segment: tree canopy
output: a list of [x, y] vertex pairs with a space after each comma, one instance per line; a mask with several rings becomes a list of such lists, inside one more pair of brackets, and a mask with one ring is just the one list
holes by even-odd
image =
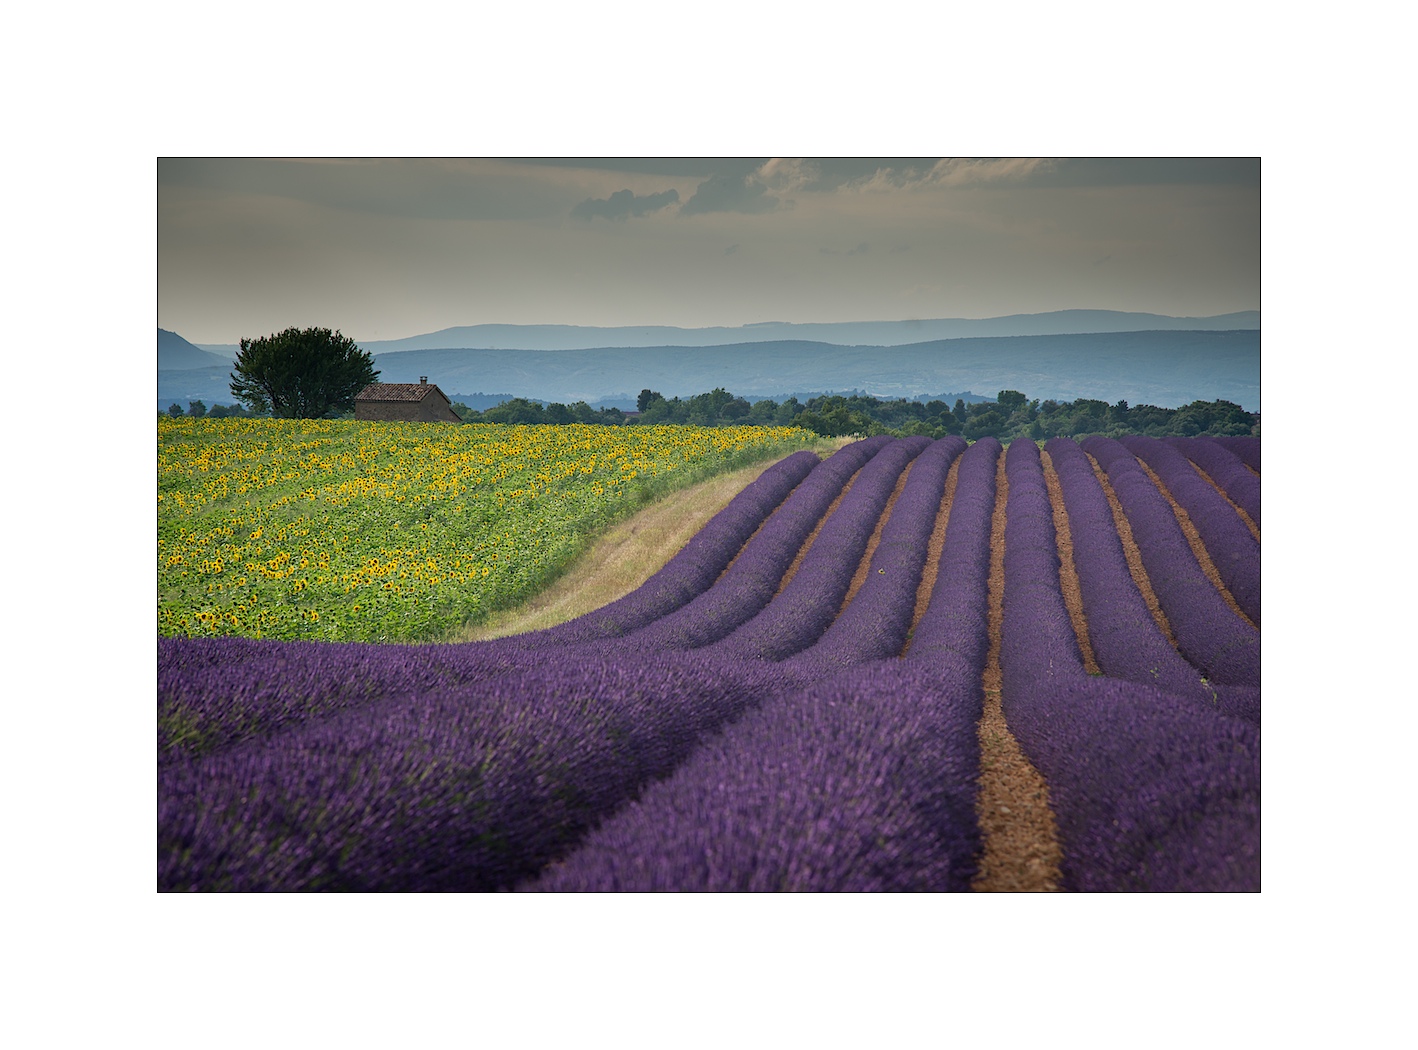
[[369, 353], [361, 350], [353, 341], [327, 328], [289, 329], [258, 339], [242, 338], [230, 384], [231, 393], [254, 412], [268, 412], [283, 418], [317, 418], [353, 408], [354, 397], [378, 376]]

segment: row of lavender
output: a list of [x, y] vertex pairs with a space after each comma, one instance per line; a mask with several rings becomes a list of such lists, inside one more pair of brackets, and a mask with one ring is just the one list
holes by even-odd
[[[1116, 620], [1095, 653], [1106, 676], [1119, 669], [1129, 677], [1087, 676], [1062, 596], [1056, 536], [1039, 451], [1032, 443], [1015, 442], [1006, 457], [1008, 488], [1001, 665], [1003, 712], [1019, 744], [1047, 782], [1063, 851], [1062, 872], [1066, 887], [1081, 890], [1243, 890], [1259, 888], [1260, 750], [1259, 728], [1201, 697], [1175, 662], [1161, 659], [1150, 617], [1137, 617], [1123, 627]], [[1075, 506], [1085, 479], [1065, 444], [1051, 442], [1048, 448], [1066, 495], [1072, 490]], [[1133, 639], [1153, 652], [1178, 690], [1171, 693], [1145, 682], [1145, 673], [1127, 652]], [[1113, 443], [1088, 439], [1097, 461], [1108, 463], [1110, 479], [1132, 492], [1131, 475]], [[1093, 609], [1100, 605], [1091, 570], [1110, 555], [1088, 548], [1077, 566], [1086, 606], [1091, 589]], [[1247, 626], [1227, 609], [1225, 626], [1244, 638]], [[1085, 519], [1069, 516], [1071, 535], [1085, 535]], [[1171, 552], [1154, 550], [1148, 572]], [[1103, 577], [1116, 586], [1118, 574], [1108, 571]]]
[[[742, 719], [702, 745], [680, 770], [592, 832], [583, 846], [526, 888], [537, 890], [964, 890], [974, 874], [980, 842], [974, 807], [980, 755], [975, 729], [982, 708], [981, 677], [989, 639], [984, 618], [997, 441], [981, 442], [963, 455], [940, 568], [941, 580], [914, 637], [931, 643], [913, 646], [907, 660], [893, 658], [905, 645], [928, 541], [936, 522], [948, 467], [960, 450], [946, 439], [920, 455], [888, 521], [859, 594], [818, 642], [777, 665], [781, 686]], [[744, 648], [725, 647], [736, 666]]]
[[[647, 584], [628, 598], [559, 628], [485, 645], [419, 648], [166, 640], [160, 644], [159, 883], [166, 889], [351, 889], [632, 888], [961, 889], [968, 885], [979, 843], [974, 807], [981, 674], [985, 658], [989, 535], [999, 443], [946, 441], [868, 439], [821, 462], [803, 452], [766, 472]], [[930, 604], [900, 660], [948, 470], [959, 457], [959, 477]], [[890, 494], [908, 470], [860, 591], [844, 610], [841, 603]], [[836, 498], [841, 498], [786, 588], [778, 585], [803, 543]], [[1132, 886], [1105, 872], [1074, 880], [1082, 888]], [[1212, 696], [1193, 672], [1194, 700]]]
[[[594, 613], [587, 623], [497, 644], [409, 649], [375, 646], [207, 644], [165, 639], [160, 648], [160, 705], [168, 759], [159, 771], [159, 879], [164, 888], [503, 889], [531, 872], [652, 779], [666, 775], [697, 742], [779, 683], [764, 668], [674, 654], [719, 640], [762, 608], [821, 514], [861, 467], [890, 444], [897, 471], [923, 444], [869, 438], [818, 464], [804, 480], [790, 463], [768, 471], [801, 481], [775, 509], [746, 492], [705, 531], [716, 531], [751, 504], [762, 526], [727, 568], [700, 560], [699, 593], [639, 628]], [[639, 593], [642, 610], [668, 591], [663, 578], [687, 578], [685, 550]], [[878, 517], [896, 477], [876, 470], [891, 483], [858, 489], [858, 500], [875, 500]]]

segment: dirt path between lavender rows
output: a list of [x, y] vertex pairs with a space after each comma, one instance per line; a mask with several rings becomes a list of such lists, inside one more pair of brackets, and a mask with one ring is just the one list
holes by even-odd
[[980, 868], [971, 888], [979, 892], [1058, 891], [1062, 853], [1045, 781], [1023, 753], [1009, 729], [1002, 710], [1000, 654], [1002, 634], [1004, 581], [1005, 513], [1008, 490], [1003, 453], [997, 465], [997, 499], [992, 523], [989, 589], [989, 648], [984, 676], [985, 711], [977, 729], [981, 748], [981, 772], [976, 811], [985, 843]]

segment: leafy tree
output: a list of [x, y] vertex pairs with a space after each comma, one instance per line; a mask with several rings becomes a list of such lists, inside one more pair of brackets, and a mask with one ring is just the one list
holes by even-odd
[[649, 402], [646, 408], [641, 411], [639, 422], [647, 425], [664, 424], [672, 421], [672, 405], [661, 397]]
[[637, 411], [643, 413], [654, 402], [658, 400], [663, 400], [663, 395], [658, 392], [646, 388], [641, 391], [637, 399]]
[[575, 417], [568, 406], [562, 403], [553, 402], [547, 405], [543, 414], [546, 423], [556, 425], [564, 425], [576, 422]]
[[175, 418], [180, 417], [184, 415], [182, 408], [176, 403], [172, 403], [167, 410], [168, 415]]
[[540, 403], [519, 397], [515, 397], [483, 412], [483, 419], [488, 422], [507, 424], [537, 424], [545, 422], [543, 408]]
[[964, 428], [964, 436], [969, 440], [973, 441], [986, 436], [1001, 437], [1004, 433], [1007, 421], [995, 408], [991, 407], [984, 411], [973, 414]]
[[207, 406], [200, 400], [189, 402], [188, 415], [195, 418], [200, 418], [206, 415], [208, 411]]
[[752, 407], [746, 399], [739, 397], [724, 404], [720, 410], [721, 418], [729, 420], [738, 420], [749, 414]]
[[749, 414], [750, 421], [758, 425], [770, 425], [779, 406], [770, 399], [760, 399], [752, 404]]
[[269, 411], [282, 418], [320, 418], [334, 411], [352, 409], [354, 397], [380, 374], [373, 368], [372, 357], [349, 339], [326, 328], [289, 329], [258, 339], [242, 338], [230, 385], [231, 393], [255, 412]]

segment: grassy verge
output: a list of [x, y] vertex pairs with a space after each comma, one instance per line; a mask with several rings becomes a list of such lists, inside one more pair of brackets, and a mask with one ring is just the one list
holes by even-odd
[[[707, 522], [772, 464], [770, 460], [710, 478], [665, 496], [589, 540], [588, 550], [546, 589], [517, 606], [491, 614], [486, 620], [455, 629], [444, 641], [455, 642], [481, 641], [547, 628], [591, 612], [632, 592], [662, 568]], [[854, 438], [830, 438], [809, 447], [824, 458]]]

